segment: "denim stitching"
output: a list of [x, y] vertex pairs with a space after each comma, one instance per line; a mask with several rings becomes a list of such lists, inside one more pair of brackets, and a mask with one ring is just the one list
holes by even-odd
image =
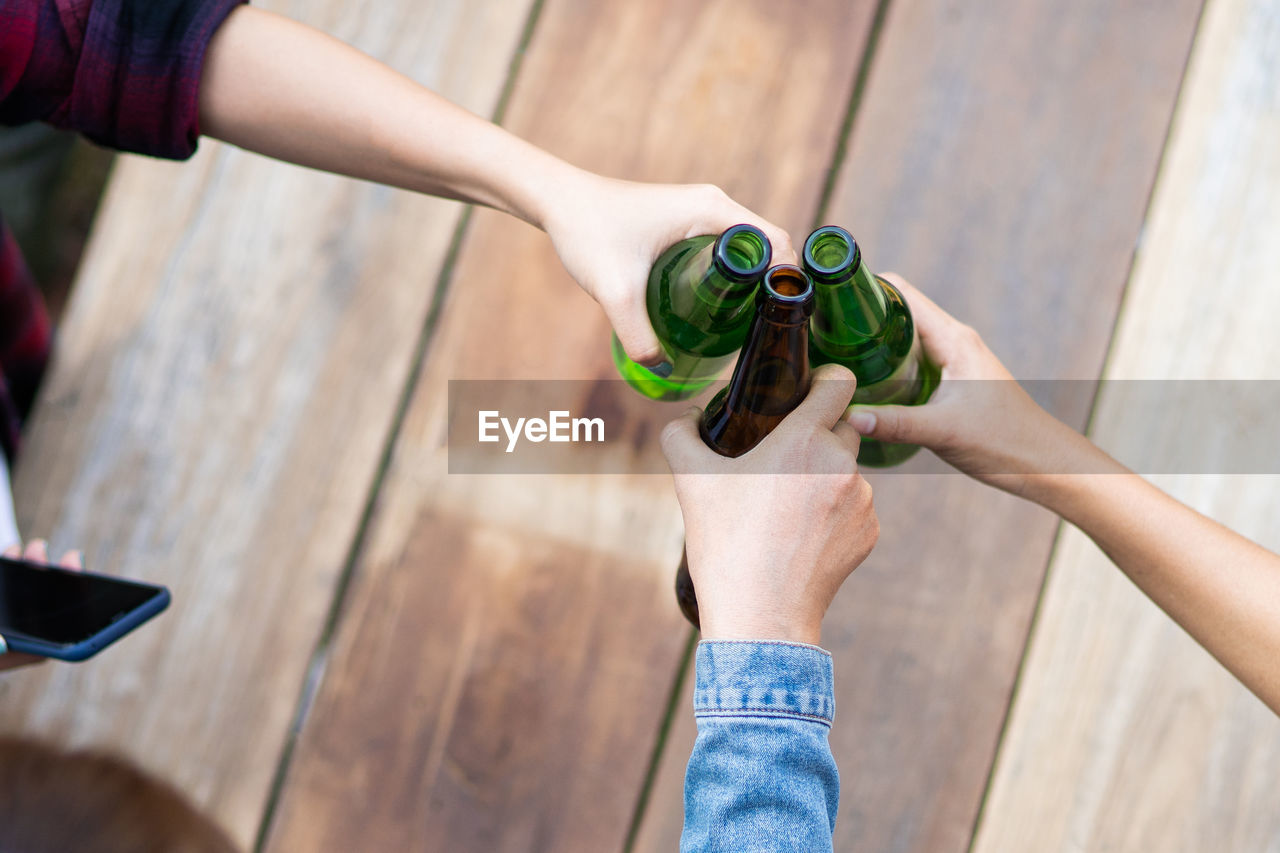
[[832, 725], [832, 719], [827, 717], [783, 710], [764, 708], [743, 708], [745, 709], [695, 711], [695, 719], [706, 718], [780, 718], [801, 719], [819, 723], [828, 727]]

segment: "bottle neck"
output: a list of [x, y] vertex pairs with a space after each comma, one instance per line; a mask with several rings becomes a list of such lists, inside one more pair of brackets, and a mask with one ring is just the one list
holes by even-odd
[[747, 419], [761, 415], [771, 416], [784, 415], [799, 404], [807, 390], [809, 369], [808, 348], [808, 328], [806, 322], [778, 322], [766, 316], [763, 305], [754, 322], [728, 387], [727, 407], [734, 417]]
[[761, 292], [755, 317], [729, 384], [708, 406], [702, 424], [702, 435], [707, 444], [723, 455], [738, 456], [754, 447], [803, 400], [808, 390], [810, 369], [808, 346], [809, 317], [813, 310], [811, 290], [801, 301], [793, 298], [777, 299], [766, 286]]
[[820, 340], [836, 346], [853, 344], [861, 340], [879, 335], [892, 314], [888, 292], [859, 256], [856, 264], [839, 274], [824, 278], [814, 277], [816, 306], [813, 330]]
[[724, 250], [717, 239], [701, 248], [691, 260], [689, 267], [692, 274], [688, 279], [693, 295], [712, 313], [733, 312], [751, 299], [758, 290], [760, 275], [744, 277], [731, 268], [724, 258]]

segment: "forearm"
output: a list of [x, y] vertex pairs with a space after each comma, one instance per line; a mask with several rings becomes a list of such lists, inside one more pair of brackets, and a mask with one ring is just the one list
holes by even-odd
[[491, 206], [542, 227], [548, 218], [550, 201], [584, 173], [495, 125], [459, 107], [355, 49], [312, 28], [266, 11], [243, 7], [231, 14], [210, 43], [200, 87], [199, 104], [202, 132], [247, 149], [294, 163], [411, 190]]
[[735, 641], [708, 641], [699, 645], [696, 666], [695, 712], [699, 731], [687, 770], [685, 790], [685, 822], [681, 852], [803, 851], [813, 853], [831, 849], [840, 780], [827, 740], [834, 709], [830, 656], [815, 647], [783, 643]]
[[1093, 457], [1088, 470], [1109, 472], [1044, 477], [1030, 496], [1084, 531], [1147, 596], [1151, 599], [1276, 712], [1280, 714], [1280, 557], [1182, 504], [1115, 462]]

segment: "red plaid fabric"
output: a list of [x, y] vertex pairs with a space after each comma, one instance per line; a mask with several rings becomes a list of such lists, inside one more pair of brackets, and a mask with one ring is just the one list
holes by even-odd
[[29, 409], [48, 358], [51, 338], [50, 324], [38, 291], [10, 230], [0, 218], [0, 445], [11, 461], [17, 450], [21, 420]]
[[[205, 51], [216, 28], [242, 0], [0, 0], [0, 124], [40, 121], [75, 130], [108, 147], [161, 157], [183, 160], [194, 153], [198, 138], [198, 88]], [[49, 353], [50, 333], [48, 319], [30, 273], [11, 234], [0, 219], [0, 442], [11, 460], [16, 451], [21, 420], [28, 411]]]

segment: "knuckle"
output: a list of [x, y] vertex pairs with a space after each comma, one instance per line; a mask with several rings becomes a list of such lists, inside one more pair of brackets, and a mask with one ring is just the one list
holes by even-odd
[[695, 190], [700, 197], [710, 202], [720, 202], [728, 199], [728, 196], [718, 185], [707, 183], [695, 185]]
[[960, 323], [958, 329], [959, 335], [964, 342], [970, 345], [982, 345], [982, 338], [977, 329], [968, 324]]
[[855, 455], [850, 452], [837, 453], [831, 465], [832, 472], [839, 475], [846, 491], [852, 492], [858, 478], [858, 469]]
[[668, 451], [672, 447], [677, 444], [683, 432], [682, 423], [680, 420], [674, 420], [665, 425], [660, 434], [660, 443], [664, 451]]

